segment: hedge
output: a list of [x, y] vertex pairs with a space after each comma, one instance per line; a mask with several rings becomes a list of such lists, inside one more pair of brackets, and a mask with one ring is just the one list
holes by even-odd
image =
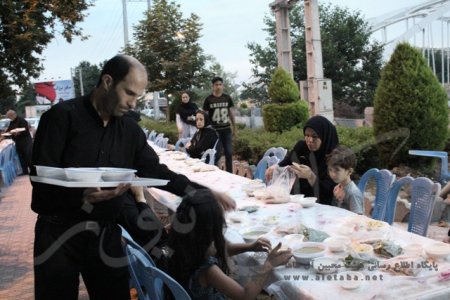
[[308, 107], [305, 101], [300, 100], [293, 103], [281, 104], [268, 104], [263, 106], [263, 117], [264, 127], [266, 131], [273, 132], [282, 132], [286, 130], [290, 130], [293, 126], [302, 127], [308, 118]]

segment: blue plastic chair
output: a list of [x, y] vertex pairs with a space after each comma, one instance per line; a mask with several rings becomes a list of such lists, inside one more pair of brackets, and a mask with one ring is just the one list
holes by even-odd
[[441, 187], [440, 183], [433, 183], [430, 179], [423, 177], [419, 177], [414, 180], [411, 184], [411, 208], [408, 226], [408, 231], [414, 233], [424, 236], [426, 236], [429, 224], [432, 216], [435, 200], [436, 195], [439, 195]]
[[164, 138], [163, 136], [158, 136], [160, 137], [157, 137], [154, 143], [159, 147], [165, 149], [167, 148], [168, 140], [168, 138]]
[[191, 138], [182, 138], [178, 140], [175, 145], [175, 151], [179, 151], [180, 147], [183, 147], [183, 151], [186, 152], [185, 147], [185, 146], [189, 141], [190, 143]]
[[265, 182], [265, 173], [268, 167], [278, 163], [279, 161], [279, 159], [275, 156], [265, 156], [258, 162], [253, 178], [255, 179], [259, 179]]
[[191, 298], [181, 285], [180, 285], [171, 277], [156, 267], [152, 259], [144, 249], [134, 242], [132, 238], [124, 228], [122, 228], [122, 236], [125, 242], [124, 250], [128, 261], [128, 268], [130, 273], [132, 285], [137, 291], [139, 300], [164, 300], [164, 284], [168, 287], [177, 300], [190, 300]]
[[409, 176], [406, 176], [394, 182], [391, 187], [388, 194], [388, 198], [385, 219], [385, 221], [391, 225], [394, 222], [396, 210], [397, 200], [398, 195], [401, 188], [406, 185], [411, 183], [411, 182], [415, 179]]
[[363, 174], [358, 184], [358, 187], [363, 195], [364, 195], [365, 188], [368, 182], [371, 178], [374, 178], [376, 183], [376, 189], [375, 202], [372, 214], [373, 219], [385, 221], [388, 195], [390, 187], [395, 179], [395, 175], [393, 175], [390, 171], [385, 169], [379, 170], [376, 168], [372, 168]]
[[154, 130], [152, 130], [149, 135], [148, 137], [148, 141], [149, 140], [153, 142], [155, 141], [157, 134], [158, 133]]
[[439, 151], [417, 150], [409, 150], [409, 154], [412, 155], [431, 157], [439, 158], [441, 160], [440, 175], [440, 181], [444, 183], [450, 179], [450, 174], [448, 170], [448, 153], [443, 151]]
[[206, 162], [209, 157], [209, 159], [208, 164], [213, 165], [215, 164], [215, 158], [216, 150], [214, 149], [207, 149], [202, 155], [201, 159], [199, 159], [203, 162]]
[[7, 157], [8, 155], [5, 150], [7, 149], [5, 147], [0, 153], [0, 171], [2, 178], [3, 184], [6, 186], [10, 186], [12, 183], [12, 178], [11, 174], [7, 165]]
[[273, 148], [269, 148], [264, 154], [263, 157], [270, 156], [274, 156], [278, 158], [279, 160], [283, 160], [287, 153], [287, 149], [286, 149], [282, 147], [271, 147]]

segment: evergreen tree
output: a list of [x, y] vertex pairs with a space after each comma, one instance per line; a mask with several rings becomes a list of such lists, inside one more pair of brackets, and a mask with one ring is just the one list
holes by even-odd
[[173, 1], [161, 0], [154, 0], [151, 10], [147, 11], [146, 18], [135, 27], [134, 42], [125, 48], [125, 52], [139, 59], [147, 68], [149, 72], [149, 91], [165, 91], [166, 95], [171, 94], [188, 89], [196, 85], [203, 79], [204, 73], [204, 67], [208, 57], [204, 54], [199, 42], [200, 34], [202, 27], [198, 16], [192, 13], [188, 18], [184, 18], [180, 10], [180, 6]]
[[376, 137], [379, 154], [382, 162], [389, 167], [403, 163], [416, 166], [422, 162], [416, 157], [408, 156], [408, 150], [413, 149], [436, 150], [443, 150], [447, 137], [448, 119], [447, 94], [431, 70], [420, 52], [407, 43], [400, 43], [396, 48], [389, 61], [383, 69], [381, 74], [381, 78], [375, 94], [374, 119], [374, 133]]

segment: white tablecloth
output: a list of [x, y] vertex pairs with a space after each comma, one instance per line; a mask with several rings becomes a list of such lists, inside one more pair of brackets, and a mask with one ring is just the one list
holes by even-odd
[[[444, 271], [450, 271], [450, 262], [446, 260], [436, 260], [437, 269], [427, 270], [423, 269], [416, 277], [395, 275], [377, 270], [370, 271], [366, 269], [359, 271], [365, 275], [370, 276], [370, 280], [363, 281], [359, 288], [352, 290], [345, 290], [340, 285], [339, 274], [336, 281], [333, 277], [317, 277], [314, 271], [297, 264], [274, 269], [268, 284], [277, 283], [268, 288], [282, 299], [294, 299], [299, 288], [318, 299], [450, 299], [450, 281], [438, 281], [438, 274]], [[266, 225], [271, 227], [280, 226], [286, 227], [295, 224], [300, 224], [323, 231], [331, 236], [343, 235], [344, 222], [357, 215], [349, 211], [335, 207], [317, 204], [310, 208], [302, 208], [297, 203], [275, 204], [266, 204], [252, 197], [248, 197], [242, 190], [243, 185], [250, 183], [249, 179], [234, 175], [220, 170], [205, 172], [195, 172], [182, 160], [175, 160], [173, 155], [168, 154], [155, 147], [160, 154], [161, 162], [166, 164], [171, 170], [185, 175], [192, 180], [217, 191], [226, 193], [236, 200], [238, 209], [253, 204], [259, 207], [258, 211], [249, 215], [244, 223], [230, 224], [226, 236], [232, 242], [243, 242], [238, 230], [247, 226], [260, 225], [271, 216], [278, 216], [278, 224]], [[409, 233], [401, 229], [390, 226], [387, 231], [388, 237], [401, 247], [411, 244], [420, 244], [425, 246], [436, 241]], [[172, 194], [153, 188], [149, 188], [155, 198], [170, 209], [175, 210], [181, 199]], [[264, 262], [264, 257], [250, 252], [236, 256], [235, 260], [245, 274], [245, 267]], [[274, 245], [282, 238], [270, 233], [268, 237]], [[347, 255], [328, 252], [326, 256], [342, 258]], [[308, 279], [300, 275], [309, 275]], [[409, 262], [409, 257], [404, 259]]]

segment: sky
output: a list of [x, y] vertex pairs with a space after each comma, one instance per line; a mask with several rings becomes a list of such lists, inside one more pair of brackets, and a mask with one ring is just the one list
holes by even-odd
[[[271, 13], [268, 5], [274, 0], [174, 0], [180, 5], [184, 18], [193, 13], [198, 15], [203, 26], [202, 35], [200, 43], [205, 53], [214, 56], [227, 72], [236, 73], [236, 84], [246, 80], [251, 76], [250, 52], [246, 47], [247, 42], [255, 42], [265, 45], [266, 34], [263, 21], [264, 16]], [[122, 0], [96, 0], [93, 6], [87, 11], [88, 15], [83, 22], [79, 24], [83, 29], [84, 34], [89, 36], [89, 40], [81, 41], [78, 37], [69, 45], [60, 34], [49, 44], [42, 54], [44, 69], [41, 75], [36, 81], [62, 80], [71, 78], [71, 69], [78, 65], [82, 61], [87, 61], [93, 64], [97, 64], [119, 53], [124, 45], [122, 10]], [[319, 3], [326, 2], [342, 7], [346, 7], [353, 11], [359, 11], [367, 19], [377, 17], [395, 10], [417, 4], [428, 2], [424, 0], [318, 0]], [[144, 16], [148, 1], [129, 0], [127, 7], [129, 35], [131, 40], [133, 33], [133, 25], [137, 24]], [[298, 5], [303, 5], [303, 1], [299, 1]]]

